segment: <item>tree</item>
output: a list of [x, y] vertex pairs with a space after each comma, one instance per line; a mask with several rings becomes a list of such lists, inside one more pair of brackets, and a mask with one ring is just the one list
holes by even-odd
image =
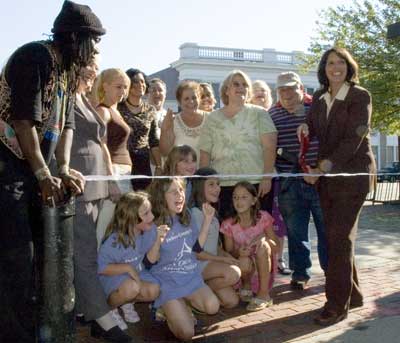
[[400, 135], [400, 38], [390, 41], [386, 40], [387, 25], [400, 21], [400, 0], [377, 0], [373, 1], [367, 0], [354, 0], [350, 5], [342, 5], [335, 8], [330, 7], [320, 12], [320, 18], [317, 22], [316, 36], [312, 37], [309, 50], [311, 55], [304, 58], [308, 67], [317, 64], [323, 52], [329, 47], [334, 45], [344, 47], [350, 51], [359, 65], [360, 69], [360, 84], [371, 92], [373, 100], [373, 111], [372, 125], [374, 129], [390, 134]]

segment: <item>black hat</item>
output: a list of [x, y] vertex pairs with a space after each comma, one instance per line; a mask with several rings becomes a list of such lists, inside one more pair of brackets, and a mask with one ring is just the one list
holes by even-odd
[[103, 27], [99, 19], [92, 11], [89, 6], [85, 5], [78, 4], [71, 1], [66, 0], [63, 5], [61, 11], [54, 21], [52, 32], [54, 33], [77, 32], [83, 32], [92, 33], [98, 35], [103, 35], [107, 32]]

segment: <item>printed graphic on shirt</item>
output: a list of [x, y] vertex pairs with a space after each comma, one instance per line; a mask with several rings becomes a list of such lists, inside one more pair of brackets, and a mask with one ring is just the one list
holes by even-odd
[[[197, 263], [192, 257], [192, 247], [188, 245], [185, 238], [184, 238], [179, 252], [176, 257], [172, 263], [163, 267], [161, 271], [169, 272], [173, 272], [182, 274], [186, 274], [190, 273], [197, 267]], [[187, 230], [189, 235], [191, 230]], [[183, 236], [186, 232], [181, 233]]]

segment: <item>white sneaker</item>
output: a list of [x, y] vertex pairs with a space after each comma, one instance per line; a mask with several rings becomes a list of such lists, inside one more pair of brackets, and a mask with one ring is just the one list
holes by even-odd
[[135, 311], [133, 303], [126, 303], [120, 307], [122, 310], [124, 317], [125, 321], [131, 323], [135, 323], [140, 321], [140, 318], [137, 312]]
[[111, 315], [114, 320], [117, 324], [121, 330], [127, 330], [128, 328], [128, 327], [126, 323], [122, 317], [120, 315], [118, 311], [118, 309], [115, 309], [111, 311]]

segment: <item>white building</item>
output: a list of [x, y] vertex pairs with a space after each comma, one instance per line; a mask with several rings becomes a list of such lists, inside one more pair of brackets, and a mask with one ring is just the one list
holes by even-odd
[[[150, 77], [159, 77], [167, 83], [167, 95], [166, 106], [177, 110], [178, 108], [175, 98], [175, 90], [178, 83], [183, 80], [193, 80], [210, 83], [213, 87], [217, 100], [219, 100], [219, 86], [228, 73], [234, 69], [240, 69], [249, 75], [252, 80], [260, 79], [266, 81], [275, 95], [274, 88], [278, 74], [287, 71], [294, 71], [299, 74], [308, 93], [312, 94], [319, 86], [316, 70], [312, 70], [307, 73], [302, 73], [300, 67], [302, 62], [300, 56], [305, 53], [299, 51], [283, 52], [272, 49], [253, 50], [217, 47], [201, 46], [196, 43], [185, 43], [180, 46], [180, 58], [176, 61], [171, 63], [170, 67], [150, 75]], [[394, 161], [399, 161], [397, 136], [387, 136], [378, 134], [372, 134], [372, 143], [378, 164], [378, 168], [384, 167]]]

